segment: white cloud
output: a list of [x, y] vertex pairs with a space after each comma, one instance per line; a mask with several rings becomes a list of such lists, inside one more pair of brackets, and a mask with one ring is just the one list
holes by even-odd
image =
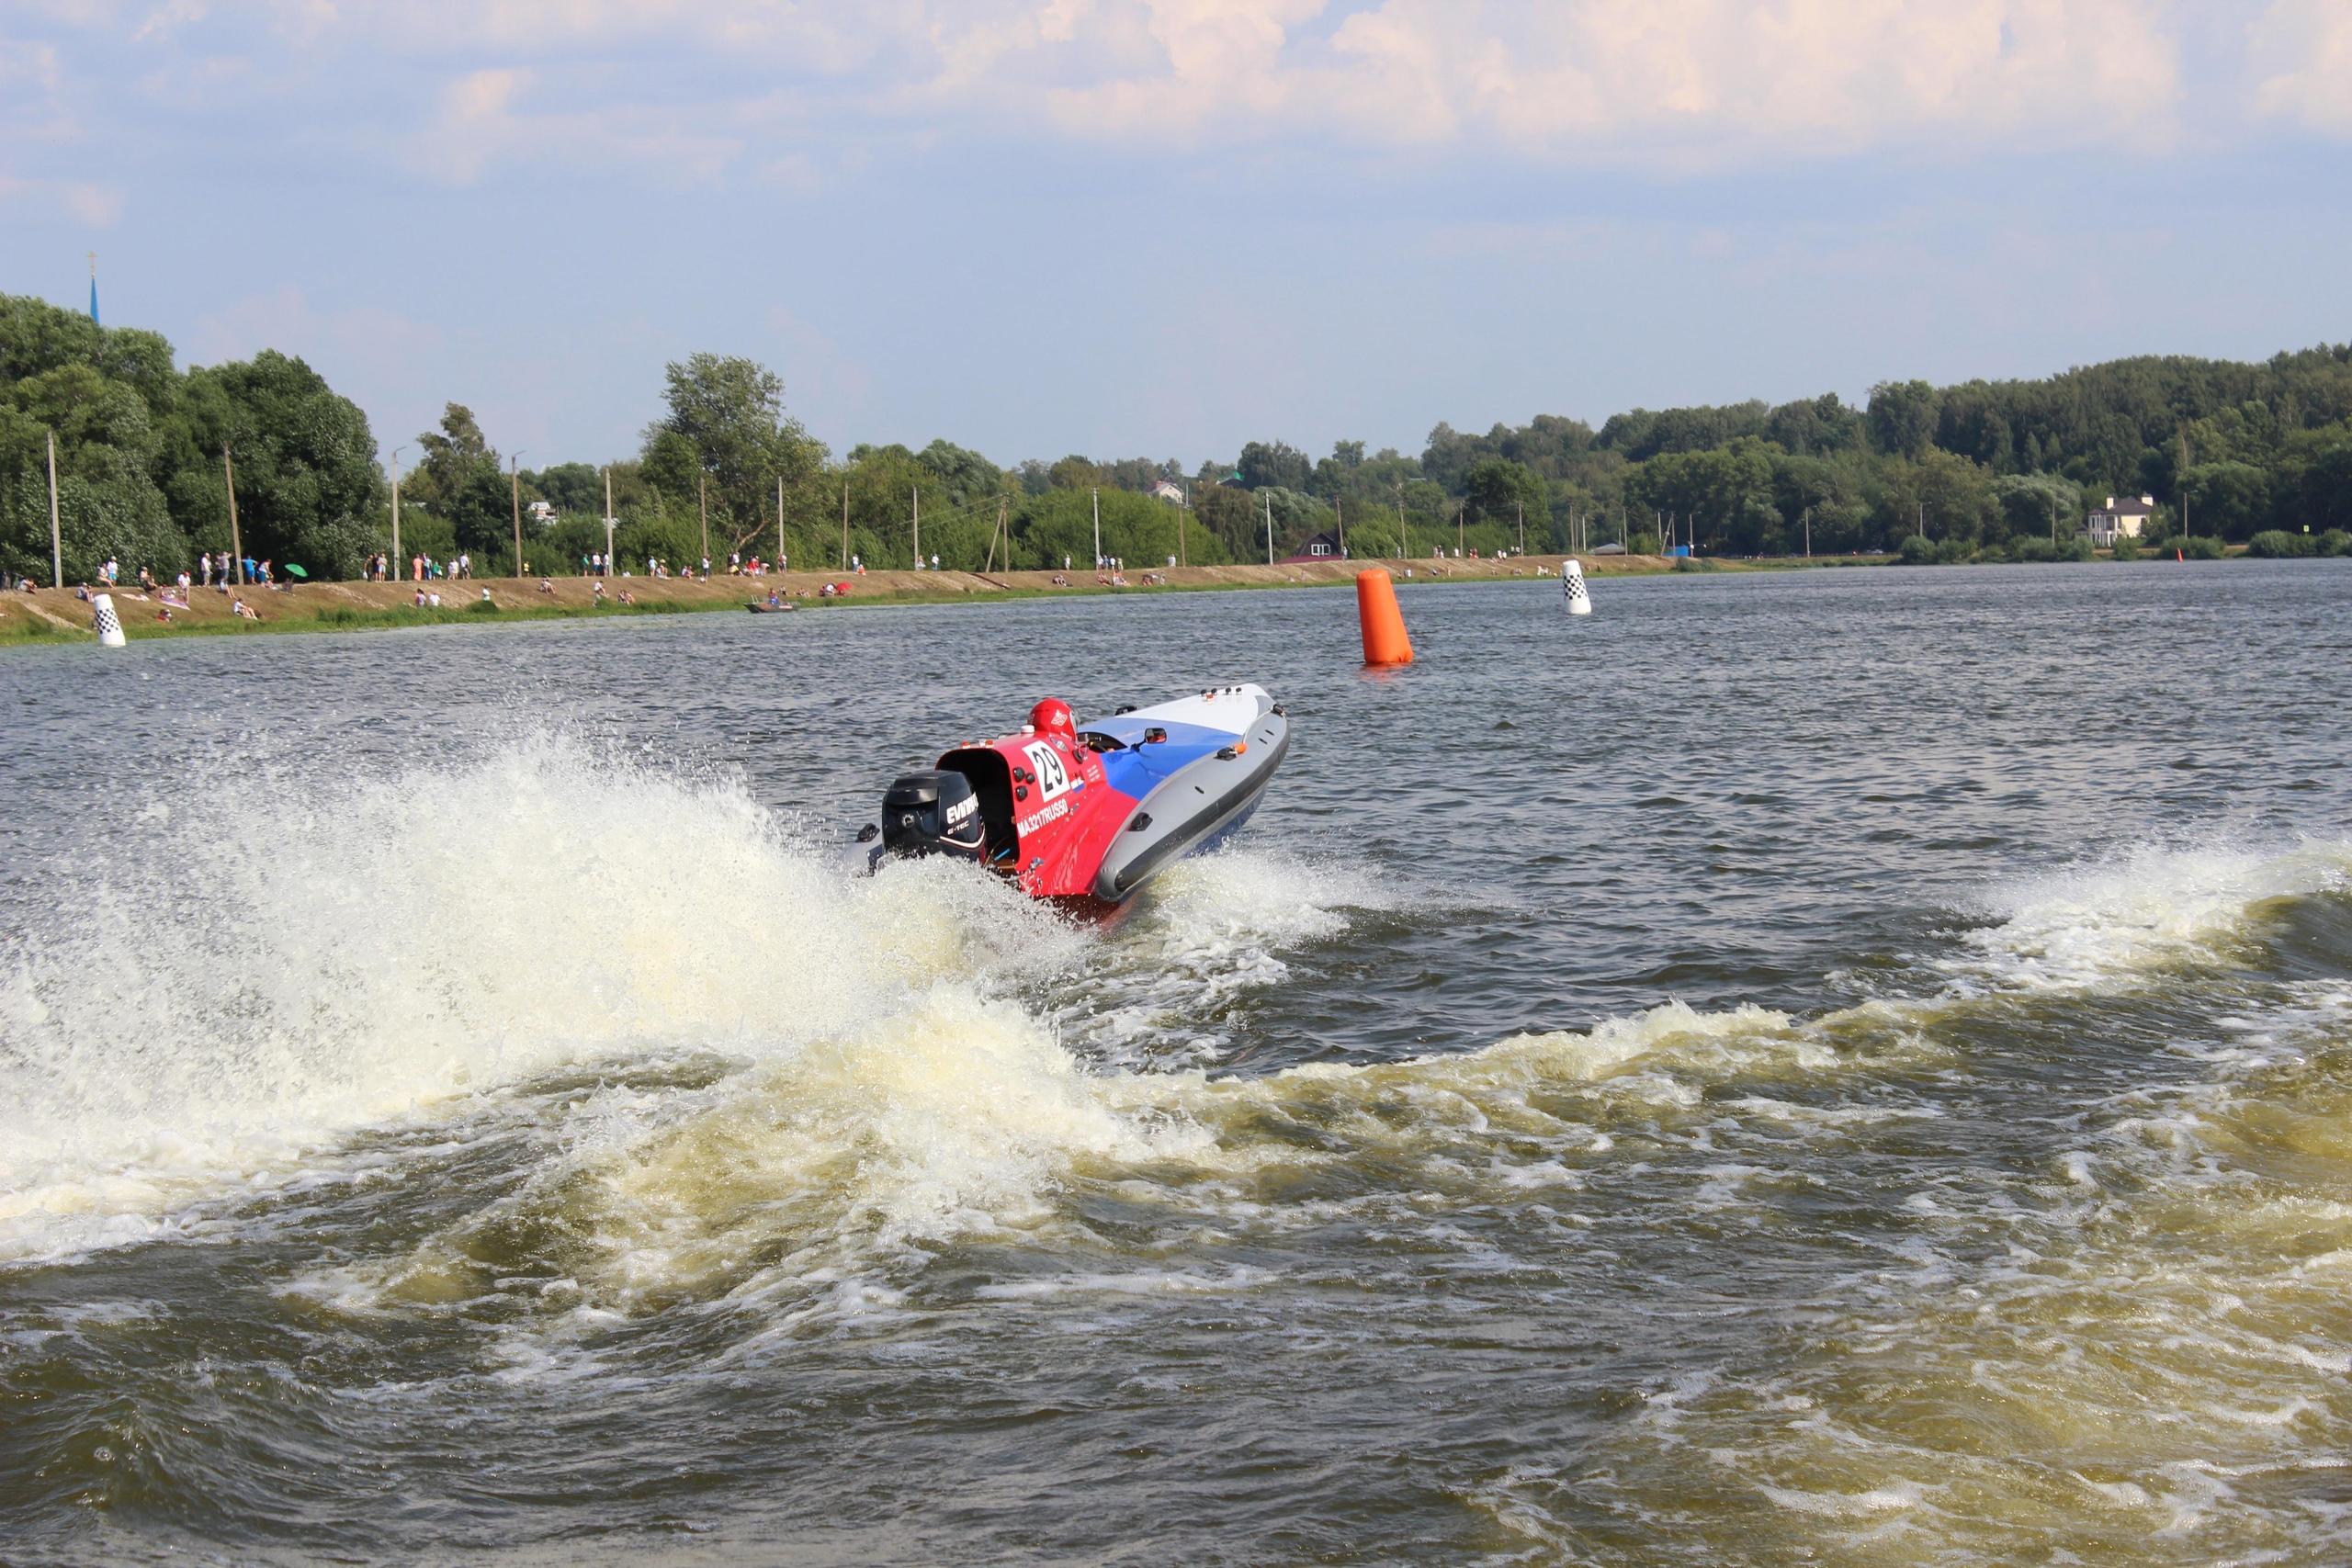
[[1159, 69], [1060, 91], [1054, 105], [1065, 129], [1099, 128], [1146, 140], [1174, 135], [1224, 141], [1278, 131], [1392, 144], [1487, 143], [1531, 154], [1700, 152], [1716, 158], [1849, 152], [1928, 136], [1973, 143], [2097, 140], [2163, 130], [2176, 97], [2175, 46], [2146, 0], [1570, 0], [1565, 4], [1468, 5], [1441, 0], [1391, 0], [1346, 17], [1321, 37], [1295, 31], [1324, 10], [1308, 0], [1144, 0], [1165, 55]]
[[187, 350], [192, 362], [213, 364], [249, 357], [266, 348], [306, 359], [335, 379], [336, 370], [363, 362], [383, 375], [396, 377], [424, 368], [443, 345], [440, 328], [381, 310], [363, 308], [321, 314], [313, 310], [301, 291], [289, 285], [267, 294], [250, 296], [198, 321]]
[[2292, 119], [2312, 130], [2340, 133], [2352, 131], [2352, 0], [2277, 0], [2255, 25], [2249, 43], [2257, 78], [2252, 96], [2256, 113]]
[[434, 123], [410, 140], [408, 163], [417, 172], [461, 185], [477, 179], [487, 164], [554, 163], [609, 168], [617, 165], [652, 165], [673, 176], [714, 181], [741, 148], [741, 139], [700, 131], [679, 122], [695, 118], [674, 110], [626, 104], [535, 107], [530, 101], [538, 78], [532, 70], [508, 67], [472, 71], [445, 85]]
[[[2181, 113], [2181, 0], [263, 0], [243, 8], [152, 0], [138, 9], [95, 6], [84, 25], [132, 39], [165, 80], [208, 57], [261, 56], [258, 76], [312, 95], [307, 114], [330, 126], [363, 97], [412, 165], [462, 183], [505, 164], [619, 163], [695, 178], [809, 164], [815, 141], [849, 151], [878, 135], [987, 130], [1144, 148], [1291, 144], [1483, 152], [1541, 160], [1723, 164], [1923, 145], [1951, 149], [2162, 144]], [[2257, 94], [2263, 110], [2330, 125], [2346, 117], [2347, 0], [2279, 0], [2262, 25], [2281, 63]]]
[[85, 223], [101, 228], [111, 228], [119, 219], [124, 204], [124, 195], [119, 188], [108, 186], [78, 184], [61, 186], [60, 195], [67, 209]]

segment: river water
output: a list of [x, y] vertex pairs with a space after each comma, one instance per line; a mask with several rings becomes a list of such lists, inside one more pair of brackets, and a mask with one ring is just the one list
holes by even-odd
[[[1406, 588], [1420, 663], [1388, 676], [1356, 669], [1351, 594], [1291, 591], [23, 649], [1, 654], [0, 1559], [9, 1562], [2314, 1563], [2352, 1559], [2352, 807], [2345, 723], [2352, 562], [1698, 574], [1595, 584], [1596, 615], [1571, 622], [1548, 583]], [[1059, 694], [1086, 712], [1242, 678], [1268, 684], [1294, 716], [1293, 757], [1231, 851], [1170, 874], [1123, 923], [1073, 926], [958, 868], [917, 863], [854, 882], [836, 855], [893, 773]]]

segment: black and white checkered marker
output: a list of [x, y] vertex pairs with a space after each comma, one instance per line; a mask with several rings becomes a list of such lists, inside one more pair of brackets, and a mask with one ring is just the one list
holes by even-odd
[[119, 648], [127, 646], [127, 640], [119, 619], [109, 595], [102, 593], [94, 596], [95, 628], [101, 647]]
[[1577, 615], [1591, 615], [1591, 604], [1588, 588], [1579, 562], [1571, 558], [1564, 563], [1563, 572], [1565, 595], [1568, 613]]

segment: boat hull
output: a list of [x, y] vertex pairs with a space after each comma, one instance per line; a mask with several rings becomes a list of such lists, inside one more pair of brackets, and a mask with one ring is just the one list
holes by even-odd
[[935, 767], [967, 779], [982, 829], [978, 859], [1035, 897], [1057, 901], [1115, 906], [1127, 902], [1168, 865], [1218, 846], [1252, 816], [1289, 748], [1289, 719], [1261, 687], [1248, 684], [1211, 689], [1145, 708], [1131, 708], [1078, 728], [1059, 703], [1039, 704], [1039, 719], [1018, 733], [969, 743], [941, 755]]

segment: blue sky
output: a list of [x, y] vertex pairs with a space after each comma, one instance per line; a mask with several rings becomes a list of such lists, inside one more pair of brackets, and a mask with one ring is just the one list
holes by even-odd
[[644, 0], [293, 1], [16, 0], [0, 12], [0, 288], [79, 304], [95, 248], [107, 321], [157, 328], [198, 364], [276, 347], [303, 355], [366, 409], [388, 454], [457, 399], [527, 466], [628, 454], [658, 408], [662, 365], [699, 348], [755, 356], [784, 376], [791, 410], [831, 446], [944, 436], [994, 457], [1229, 457], [1249, 438], [1419, 447], [1430, 426], [1835, 390], [1859, 400], [1875, 379], [2027, 376], [2142, 351], [2250, 357], [2351, 335], [2352, 0], [967, 0], [967, 4]]

